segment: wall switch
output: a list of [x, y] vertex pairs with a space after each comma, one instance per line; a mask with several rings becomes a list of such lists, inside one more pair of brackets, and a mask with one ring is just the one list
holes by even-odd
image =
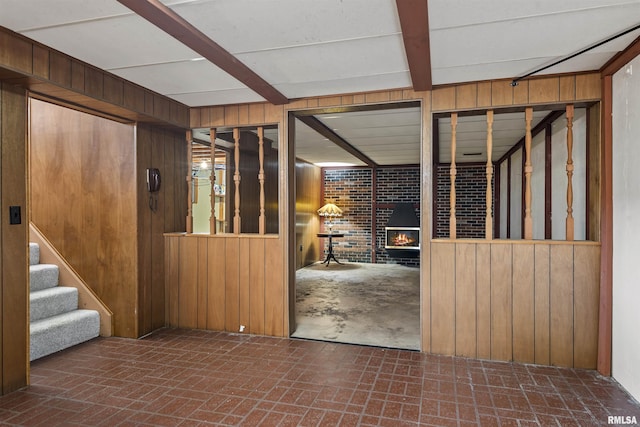
[[11, 206], [9, 207], [10, 219], [10, 224], [21, 224], [21, 207], [19, 206]]

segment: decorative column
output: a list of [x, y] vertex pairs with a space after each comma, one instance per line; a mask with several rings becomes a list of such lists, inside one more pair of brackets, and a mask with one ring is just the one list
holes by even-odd
[[211, 163], [210, 186], [210, 204], [211, 208], [210, 223], [210, 234], [216, 234], [217, 230], [216, 229], [215, 202], [215, 184], [216, 180], [215, 173], [215, 151], [216, 129], [211, 127], [210, 132], [210, 140], [211, 144], [210, 149]]
[[486, 114], [487, 126], [487, 140], [486, 145], [487, 151], [486, 174], [486, 180], [487, 184], [486, 191], [486, 206], [485, 229], [485, 238], [491, 240], [493, 237], [493, 227], [492, 204], [492, 180], [493, 174], [492, 151], [493, 142], [492, 137], [494, 113], [493, 110], [488, 110]]
[[574, 232], [573, 203], [573, 192], [572, 181], [574, 166], [572, 158], [573, 142], [573, 131], [574, 105], [570, 104], [566, 106], [567, 134], [567, 161], [566, 165], [567, 179], [567, 206], [566, 229], [566, 240], [570, 241], [574, 240]]
[[193, 224], [192, 201], [193, 196], [192, 191], [192, 170], [193, 166], [192, 143], [192, 131], [187, 129], [186, 134], [187, 151], [188, 165], [188, 173], [186, 177], [188, 193], [187, 202], [188, 204], [186, 222], [186, 232], [190, 235], [193, 231]]
[[456, 198], [455, 183], [457, 170], [456, 169], [456, 134], [457, 120], [458, 116], [457, 113], [451, 113], [451, 129], [452, 133], [451, 142], [451, 154], [450, 177], [450, 219], [449, 234], [450, 239], [456, 239], [456, 231], [457, 227], [456, 218]]
[[265, 234], [266, 230], [265, 211], [265, 196], [264, 185], [265, 181], [264, 164], [264, 128], [259, 126], [257, 130], [258, 132], [259, 156], [259, 171], [258, 178], [260, 189], [259, 204], [260, 202], [259, 215], [259, 234]]
[[526, 107], [525, 112], [525, 125], [526, 129], [525, 134], [525, 144], [524, 148], [525, 162], [524, 168], [525, 186], [524, 190], [525, 196], [524, 236], [524, 239], [531, 240], [533, 235], [532, 208], [531, 210], [532, 200], [532, 190], [531, 186], [532, 168], [531, 154], [532, 136], [532, 131], [533, 107]]
[[240, 181], [241, 179], [239, 167], [240, 167], [240, 151], [239, 147], [240, 139], [240, 133], [239, 128], [233, 128], [234, 148], [234, 154], [235, 168], [234, 175], [235, 191], [233, 229], [234, 234], [240, 234], [241, 230], [240, 205]]

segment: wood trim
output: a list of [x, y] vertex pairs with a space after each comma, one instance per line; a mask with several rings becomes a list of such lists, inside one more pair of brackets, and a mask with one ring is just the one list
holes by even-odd
[[[640, 37], [638, 37], [624, 50], [613, 56], [600, 70], [602, 77], [611, 76], [634, 59], [640, 54]], [[603, 85], [602, 87], [603, 92], [607, 90]]]
[[379, 166], [375, 162], [328, 127], [314, 116], [299, 116], [296, 118], [336, 145], [354, 156], [372, 168]]
[[603, 91], [601, 160], [602, 169], [601, 184], [601, 210], [600, 237], [601, 241], [599, 317], [598, 334], [598, 346], [597, 369], [602, 375], [611, 376], [612, 351], [612, 304], [613, 296], [612, 292], [613, 284], [613, 202], [612, 198], [613, 186], [612, 170], [613, 166], [612, 154], [613, 134], [612, 105], [613, 101], [612, 75], [604, 75], [602, 85]]
[[414, 90], [419, 91], [427, 91], [432, 89], [429, 32], [428, 6], [426, 0], [396, 0], [396, 4], [400, 21], [405, 49], [409, 66], [410, 73]]
[[552, 123], [547, 123], [545, 130], [545, 239], [552, 239], [552, 218], [551, 214], [552, 204], [552, 128]]
[[273, 104], [280, 105], [289, 103], [288, 98], [281, 93], [235, 57], [168, 7], [155, 0], [117, 0], [122, 4], [199, 54]]

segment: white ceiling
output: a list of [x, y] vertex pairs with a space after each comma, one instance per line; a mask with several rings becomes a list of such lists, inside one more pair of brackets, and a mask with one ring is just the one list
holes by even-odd
[[[289, 99], [366, 91], [407, 88], [412, 86], [395, 0], [161, 0], [167, 6], [237, 58]], [[525, 1], [503, 0], [428, 0], [430, 52], [433, 85], [493, 79], [518, 77], [582, 50], [640, 23], [640, 0], [547, 0]], [[192, 50], [114, 0], [0, 0], [0, 25], [190, 106], [216, 105], [264, 101], [261, 96]], [[354, 145], [370, 151], [369, 157], [404, 162], [415, 157], [416, 147], [409, 147], [409, 139], [419, 144], [419, 134], [406, 135], [416, 126], [412, 121], [406, 130], [393, 124], [395, 118], [389, 118], [389, 126], [380, 126], [377, 139], [366, 131], [366, 114], [342, 118], [354, 128], [348, 131], [341, 123], [341, 136]], [[596, 70], [640, 35], [640, 29], [568, 61], [545, 70], [543, 74]], [[407, 149], [406, 158], [394, 158], [400, 149]], [[378, 150], [388, 140], [394, 141], [385, 152]], [[303, 153], [310, 143], [300, 142], [299, 152]], [[324, 153], [314, 153], [327, 157], [330, 150], [323, 146]], [[380, 124], [381, 117], [377, 112], [373, 120]]]

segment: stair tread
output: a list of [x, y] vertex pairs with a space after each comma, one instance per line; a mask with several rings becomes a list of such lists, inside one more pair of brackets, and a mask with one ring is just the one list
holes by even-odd
[[93, 310], [79, 309], [73, 311], [31, 322], [30, 327], [30, 360], [32, 361], [56, 352], [73, 346], [99, 336], [100, 322], [98, 311]]
[[30, 292], [30, 321], [33, 322], [45, 318], [72, 311], [78, 309], [78, 293], [77, 289], [72, 287], [56, 286], [57, 287], [48, 288], [36, 291]]

